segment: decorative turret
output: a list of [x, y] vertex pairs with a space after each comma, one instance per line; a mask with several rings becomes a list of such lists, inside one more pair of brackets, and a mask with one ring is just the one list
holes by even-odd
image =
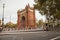
[[28, 6], [29, 7], [30, 7], [29, 3]]
[[27, 4], [25, 8], [30, 8], [30, 7], [29, 3], [28, 6]]
[[20, 9], [16, 12], [19, 13], [20, 13]]

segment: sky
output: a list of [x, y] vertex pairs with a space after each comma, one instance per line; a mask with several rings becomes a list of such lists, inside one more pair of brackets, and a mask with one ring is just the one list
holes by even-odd
[[[35, 5], [34, 0], [0, 0], [0, 20], [2, 18], [3, 12], [3, 2], [5, 4], [4, 13], [4, 22], [5, 24], [11, 20], [11, 22], [16, 23], [17, 23], [17, 10], [19, 10], [20, 8], [20, 10], [24, 9], [26, 5], [30, 4], [30, 5], [32, 8], [34, 3]], [[41, 19], [43, 19], [45, 22], [45, 18], [46, 19], [44, 15], [42, 16], [43, 15], [39, 14], [39, 11], [35, 10], [35, 14], [36, 18], [37, 21]]]

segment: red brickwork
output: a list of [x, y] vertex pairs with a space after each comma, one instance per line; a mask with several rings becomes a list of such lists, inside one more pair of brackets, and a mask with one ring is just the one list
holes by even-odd
[[26, 8], [21, 11], [19, 10], [17, 11], [18, 17], [17, 24], [18, 22], [18, 29], [27, 29], [36, 28], [36, 24], [35, 17], [35, 9], [29, 6], [29, 4], [25, 7]]

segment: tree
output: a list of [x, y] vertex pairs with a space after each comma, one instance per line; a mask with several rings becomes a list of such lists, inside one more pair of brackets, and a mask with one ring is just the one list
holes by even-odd
[[12, 22], [7, 22], [9, 23], [6, 23], [5, 27], [12, 28], [18, 27], [17, 26], [17, 24], [13, 24]]
[[36, 23], [37, 27], [39, 27], [39, 22]]
[[60, 19], [60, 0], [35, 0], [36, 5], [35, 3], [34, 5], [35, 9], [39, 10], [41, 14], [45, 15], [46, 13], [46, 16], [50, 16], [53, 15], [54, 17], [55, 18]]
[[42, 19], [40, 20], [39, 21], [39, 25], [42, 26], [43, 26], [44, 23]]
[[41, 27], [45, 24], [44, 23], [42, 19], [40, 20], [36, 23], [37, 25], [37, 27]]

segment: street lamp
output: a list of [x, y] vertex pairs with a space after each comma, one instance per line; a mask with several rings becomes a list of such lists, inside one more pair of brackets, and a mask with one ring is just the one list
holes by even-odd
[[4, 12], [5, 4], [3, 2], [3, 10], [2, 21], [2, 29], [4, 26]]

